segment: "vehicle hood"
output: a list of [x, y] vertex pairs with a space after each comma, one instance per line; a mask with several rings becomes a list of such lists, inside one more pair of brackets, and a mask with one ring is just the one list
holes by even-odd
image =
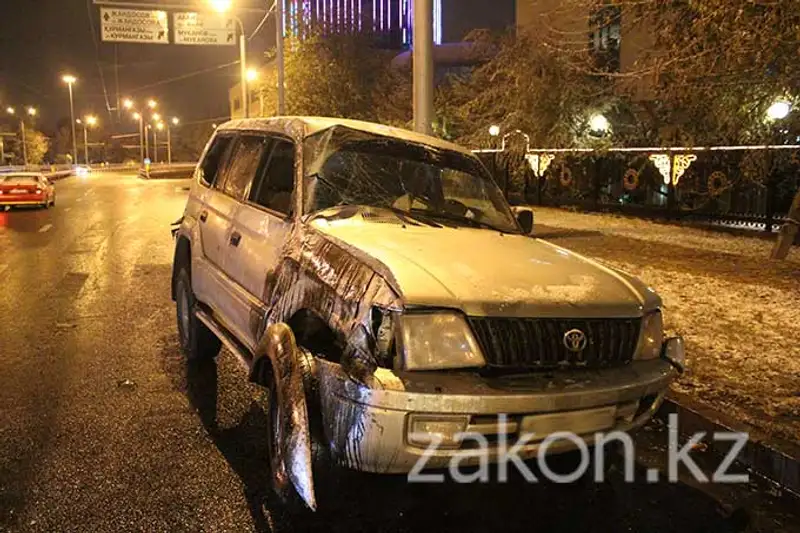
[[512, 235], [484, 229], [417, 226], [365, 221], [358, 216], [342, 220], [317, 219], [311, 222], [312, 227], [365, 253], [384, 264], [392, 273], [400, 288], [406, 307], [432, 307], [461, 309], [470, 316], [549, 317], [634, 317], [660, 306], [660, 300], [654, 292], [636, 279], [540, 239], [522, 235]]

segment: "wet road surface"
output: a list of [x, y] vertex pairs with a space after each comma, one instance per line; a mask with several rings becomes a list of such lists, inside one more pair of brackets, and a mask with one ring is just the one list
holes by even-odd
[[[142, 181], [134, 176], [109, 173], [57, 182], [58, 205], [53, 209], [0, 211], [0, 531], [171, 531], [536, 531], [800, 531], [800, 521], [784, 498], [758, 484], [727, 486], [688, 483], [624, 484], [618, 471], [602, 486], [528, 484], [517, 478], [511, 483], [467, 486], [408, 485], [403, 477], [347, 476], [329, 514], [289, 520], [274, 502], [268, 488], [266, 397], [247, 381], [232, 355], [223, 352], [216, 363], [187, 366], [177, 348], [174, 311], [169, 295], [172, 243], [168, 225], [182, 214], [187, 181]], [[640, 434], [641, 464], [662, 466], [664, 433], [656, 427]]]

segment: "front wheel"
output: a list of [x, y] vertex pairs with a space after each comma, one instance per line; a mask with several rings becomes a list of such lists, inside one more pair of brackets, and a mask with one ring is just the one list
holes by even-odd
[[[335, 493], [336, 470], [325, 439], [318, 399], [319, 390], [316, 385], [311, 367], [310, 354], [302, 352], [300, 364], [308, 413], [312, 473], [317, 510], [323, 510], [327, 507]], [[287, 513], [294, 515], [304, 515], [311, 512], [289, 479], [281, 446], [284, 439], [288, 438], [285, 432], [291, 429], [281, 423], [285, 416], [284, 407], [281, 403], [275, 382], [270, 383], [269, 396], [269, 438], [268, 447], [270, 458], [272, 488]]]
[[207, 326], [196, 317], [196, 310], [197, 302], [192, 290], [190, 276], [186, 266], [182, 266], [176, 280], [176, 309], [178, 330], [181, 349], [189, 360], [211, 359], [217, 355], [221, 348], [221, 342]]

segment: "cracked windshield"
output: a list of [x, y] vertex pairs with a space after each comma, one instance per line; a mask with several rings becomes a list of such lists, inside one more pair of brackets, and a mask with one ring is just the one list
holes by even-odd
[[1, 0], [0, 19], [0, 533], [239, 532], [438, 532], [800, 532], [800, 4], [789, 0]]

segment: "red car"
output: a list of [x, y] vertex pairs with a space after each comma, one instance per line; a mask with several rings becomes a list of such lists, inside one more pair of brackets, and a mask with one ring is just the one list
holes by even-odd
[[0, 207], [9, 206], [32, 206], [47, 207], [55, 205], [56, 196], [54, 186], [44, 175], [37, 173], [11, 173], [4, 175], [0, 174]]

